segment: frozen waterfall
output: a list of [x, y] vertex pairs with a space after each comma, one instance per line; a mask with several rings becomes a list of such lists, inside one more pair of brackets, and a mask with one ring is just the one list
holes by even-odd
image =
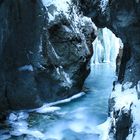
[[116, 58], [119, 52], [119, 49], [123, 47], [123, 44], [122, 44], [120, 39], [115, 36], [109, 29], [105, 28], [101, 29], [98, 29], [97, 32], [97, 37], [93, 43], [93, 45], [94, 53], [92, 62], [96, 64], [104, 62], [104, 63], [108, 63], [110, 62], [114, 63], [116, 62]]

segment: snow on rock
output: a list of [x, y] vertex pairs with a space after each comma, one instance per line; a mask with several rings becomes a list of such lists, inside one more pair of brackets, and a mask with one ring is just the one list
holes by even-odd
[[32, 73], [33, 69], [33, 66], [31, 65], [24, 65], [26, 66], [22, 66], [17, 69], [20, 71], [31, 71]]
[[107, 63], [111, 62], [114, 63], [116, 62], [116, 58], [119, 52], [119, 48], [122, 47], [122, 44], [119, 38], [116, 37], [109, 29], [105, 28], [103, 29], [98, 29], [97, 32], [98, 36], [93, 43], [94, 54], [93, 55], [93, 62], [96, 64], [104, 62]]
[[97, 126], [97, 128], [99, 132], [98, 132], [100, 135], [100, 140], [109, 140], [109, 135], [108, 135], [111, 128], [111, 124], [110, 126], [111, 122], [111, 118], [109, 118], [102, 124]]
[[100, 6], [103, 13], [105, 12], [107, 5], [109, 1], [110, 0], [100, 0]]
[[62, 73], [64, 77], [63, 87], [64, 85], [64, 87], [68, 87], [71, 88], [72, 84], [72, 80], [71, 80], [69, 75], [65, 72], [63, 71]]
[[111, 98], [114, 98], [115, 102], [115, 104], [114, 109], [117, 110], [118, 110], [124, 107], [129, 110], [131, 104], [138, 100], [136, 92], [136, 89], [135, 88], [129, 89], [127, 86], [132, 85], [130, 84], [132, 83], [127, 83], [125, 87], [127, 89], [123, 91], [122, 90], [122, 85], [116, 85], [116, 90], [113, 92], [112, 93]]
[[7, 140], [11, 138], [11, 135], [7, 134], [4, 134], [0, 132], [0, 140]]
[[61, 104], [67, 103], [71, 101], [81, 97], [82, 96], [86, 94], [85, 92], [81, 92], [77, 94], [72, 96], [72, 97], [62, 100], [51, 103], [47, 104], [50, 106]]
[[30, 135], [34, 137], [42, 140], [45, 139], [45, 135], [39, 131], [37, 130], [28, 129], [21, 127], [22, 128], [18, 128], [13, 131], [11, 131], [11, 135], [16, 136], [20, 136], [24, 134]]
[[[125, 88], [125, 90], [123, 90], [122, 85], [118, 84], [116, 85], [115, 90], [116, 91], [113, 91], [110, 97], [111, 101], [112, 99], [114, 103], [111, 107], [112, 108], [109, 113], [110, 113], [109, 117], [106, 121], [106, 122], [98, 126], [97, 127], [100, 133], [100, 140], [112, 140], [112, 139], [114, 136], [115, 135], [117, 126], [115, 125], [118, 125], [118, 120], [123, 118], [122, 115], [126, 114], [124, 113], [131, 115], [129, 116], [133, 118], [131, 126], [130, 124], [129, 133], [130, 133], [127, 138], [127, 140], [139, 140], [140, 136], [140, 116], [139, 118], [140, 110], [140, 100], [138, 100], [138, 96], [137, 94], [136, 87], [132, 88], [129, 87], [131, 87], [131, 83], [126, 83]], [[129, 121], [128, 123], [130, 123]]]
[[30, 115], [26, 112], [13, 112], [9, 114], [8, 120], [12, 122], [14, 121], [21, 120], [26, 120], [29, 116]]
[[70, 0], [42, 0], [42, 1], [45, 7], [46, 6], [47, 7], [53, 4], [54, 5], [58, 8], [59, 11], [62, 11], [67, 12], [69, 7], [68, 5], [70, 2]]
[[11, 121], [14, 121], [18, 119], [16, 118], [18, 118], [16, 114], [12, 113], [10, 114], [8, 119]]
[[132, 110], [133, 122], [131, 129], [132, 133], [131, 132], [127, 139], [128, 140], [132, 140], [131, 138], [133, 137], [133, 140], [138, 140], [140, 139], [140, 100], [135, 100], [131, 109]]
[[19, 112], [18, 115], [18, 120], [22, 120], [20, 119], [24, 120], [28, 118], [29, 116], [30, 115], [26, 112]]
[[58, 79], [61, 79], [62, 83], [60, 84], [64, 87], [71, 88], [73, 84], [73, 80], [72, 82], [70, 75], [63, 70], [65, 69], [61, 66], [55, 68], [56, 72], [55, 76], [57, 74]]
[[61, 109], [60, 107], [56, 107], [54, 106], [50, 107], [47, 105], [43, 105], [43, 106], [35, 111], [38, 113], [51, 113]]
[[138, 81], [137, 88], [137, 92], [140, 93], [140, 81]]
[[57, 10], [54, 11], [52, 15], [52, 13], [49, 13], [48, 17], [49, 15], [49, 22], [55, 20], [55, 17], [61, 13], [59, 12], [63, 12], [67, 17], [69, 15], [67, 14], [69, 10], [69, 5], [71, 2], [71, 0], [42, 0], [43, 3], [46, 8], [52, 5], [54, 5], [55, 6]]
[[29, 114], [26, 112], [13, 112], [15, 113], [11, 113], [8, 118], [7, 121], [8, 124], [10, 124], [11, 128], [9, 131], [9, 135], [2, 135], [2, 137], [0, 137], [1, 140], [5, 140], [3, 139], [6, 138], [4, 139], [9, 138], [12, 136], [20, 136], [24, 134], [26, 134], [34, 137], [38, 139], [42, 139], [41, 140], [45, 139], [45, 135], [41, 132], [37, 130], [33, 129], [31, 129], [27, 126], [29, 125], [26, 119], [28, 118]]
[[82, 96], [86, 94], [83, 92], [80, 93], [75, 95], [69, 98], [62, 100], [50, 103], [46, 104], [45, 104], [41, 107], [37, 109], [30, 110], [30, 111], [34, 111], [38, 113], [48, 113], [57, 111], [61, 109], [60, 107], [53, 106], [55, 105], [67, 103]]

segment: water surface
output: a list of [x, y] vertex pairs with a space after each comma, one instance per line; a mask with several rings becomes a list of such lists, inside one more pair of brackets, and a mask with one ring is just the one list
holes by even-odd
[[[61, 104], [56, 106], [61, 108], [60, 109], [60, 110], [55, 111], [55, 112], [43, 114], [34, 113], [30, 113], [29, 119], [25, 120], [21, 120], [17, 122], [16, 121], [11, 123], [11, 128], [6, 131], [10, 131], [10, 135], [17, 135], [15, 136], [7, 139], [10, 140], [97, 140], [99, 139], [99, 135], [95, 133], [96, 127], [96, 126], [102, 123], [106, 120], [108, 111], [108, 99], [110, 94], [112, 90], [112, 83], [114, 79], [114, 69], [112, 65], [111, 64], [103, 63], [105, 64], [93, 65], [92, 66], [91, 72], [85, 82], [84, 87], [86, 94], [83, 96], [68, 103]], [[2, 140], [4, 135], [1, 135], [0, 138]], [[26, 133], [23, 135], [19, 134], [22, 132]]]

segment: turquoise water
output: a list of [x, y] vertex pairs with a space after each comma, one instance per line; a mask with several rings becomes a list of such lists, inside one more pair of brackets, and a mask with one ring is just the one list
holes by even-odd
[[86, 89], [86, 93], [87, 94], [82, 97], [68, 103], [60, 105], [61, 109], [55, 113], [49, 116], [49, 119], [46, 119], [48, 116], [44, 116], [44, 118], [40, 118], [37, 123], [34, 127], [38, 128], [41, 132], [42, 129], [46, 134], [46, 138], [52, 138], [58, 140], [99, 140], [98, 136], [94, 132], [96, 128], [96, 126], [102, 123], [106, 120], [108, 112], [108, 99], [110, 94], [112, 90], [112, 83], [114, 79], [114, 68], [110, 65], [112, 64], [100, 64], [98, 65], [92, 65], [91, 73], [90, 74], [86, 80], [84, 85], [84, 89]]
[[[0, 140], [5, 140], [3, 139], [7, 137], [8, 140], [98, 140], [100, 136], [96, 134], [96, 126], [102, 123], [106, 120], [108, 112], [108, 99], [110, 94], [112, 90], [112, 83], [114, 79], [115, 75], [114, 74], [114, 69], [112, 65], [111, 64], [103, 63], [105, 64], [93, 65], [92, 66], [91, 72], [85, 82], [84, 87], [86, 94], [83, 96], [68, 103], [61, 104], [56, 106], [61, 108], [60, 109], [51, 113], [40, 114], [34, 113], [30, 113], [29, 118], [25, 120], [24, 119], [16, 122], [12, 122], [12, 124], [10, 128], [8, 128], [5, 132], [7, 133], [1, 133], [0, 131]], [[11, 133], [13, 136], [13, 133], [17, 136], [11, 137]], [[22, 135], [20, 133], [22, 132], [26, 134]], [[10, 131], [10, 135], [8, 134]], [[25, 115], [27, 115], [26, 112]], [[24, 113], [23, 116], [24, 118]]]

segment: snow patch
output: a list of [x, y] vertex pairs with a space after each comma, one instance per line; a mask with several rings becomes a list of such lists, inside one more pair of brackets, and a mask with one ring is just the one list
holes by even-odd
[[62, 11], [67, 12], [69, 7], [68, 3], [72, 2], [70, 1], [72, 0], [42, 0], [42, 1], [45, 7], [46, 6], [47, 7], [53, 4], [54, 5], [58, 8], [58, 11]]
[[140, 81], [138, 81], [137, 88], [137, 92], [140, 93]]
[[[122, 85], [118, 84], [117, 86], [116, 84], [116, 89], [113, 93], [112, 91], [112, 95], [111, 98], [114, 98], [115, 102], [115, 106], [114, 107], [116, 111], [124, 107], [126, 107], [124, 108], [128, 110], [130, 109], [130, 105], [136, 101], [137, 99], [138, 101], [136, 90], [137, 89], [133, 88], [122, 91]], [[127, 83], [127, 85], [131, 85], [131, 83]]]
[[47, 104], [50, 106], [61, 104], [67, 103], [72, 101], [73, 100], [74, 100], [81, 97], [82, 96], [86, 94], [85, 92], [81, 92], [69, 98], [62, 100], [51, 103]]
[[30, 112], [34, 111], [38, 113], [47, 113], [57, 111], [61, 109], [60, 107], [55, 107], [55, 105], [67, 103], [82, 96], [86, 94], [83, 92], [80, 93], [75, 95], [69, 98], [62, 100], [50, 103], [46, 104], [45, 104], [41, 107], [36, 109], [30, 110]]
[[18, 70], [21, 71], [34, 71], [33, 68], [33, 66], [31, 65], [26, 65], [19, 67]]
[[62, 12], [67, 16], [69, 15], [67, 14], [69, 10], [69, 5], [71, 2], [71, 0], [42, 0], [43, 4], [46, 8], [50, 6], [50, 5], [54, 5], [57, 9], [58, 10], [54, 11], [53, 15], [49, 13], [48, 17], [49, 15], [49, 22], [55, 20], [55, 17], [61, 13]]
[[71, 88], [72, 86], [72, 80], [71, 80], [69, 75], [65, 72], [63, 71], [62, 73], [64, 77], [65, 81], [63, 82], [63, 86], [66, 87], [67, 87]]
[[54, 107], [49, 107], [45, 105], [35, 111], [38, 113], [51, 113], [57, 111], [61, 109], [60, 107], [56, 107], [52, 106]]
[[[38, 139], [43, 139], [41, 140], [45, 139], [45, 135], [41, 132], [37, 130], [33, 129], [30, 129], [28, 126], [27, 120], [26, 119], [28, 118], [29, 114], [25, 112], [14, 112], [10, 114], [8, 119], [7, 121], [8, 125], [9, 123], [12, 129], [9, 131], [10, 135], [3, 135], [3, 137], [19, 136], [20, 136], [24, 134], [30, 135]], [[1, 137], [0, 139], [2, 139]]]
[[[127, 138], [127, 140], [139, 140], [140, 136], [140, 116], [139, 118], [140, 110], [140, 100], [138, 100], [137, 91], [136, 92], [136, 87], [132, 88], [130, 88], [132, 83], [126, 83], [125, 88], [125, 90], [122, 90], [122, 85], [118, 84], [115, 88], [115, 91], [113, 91], [110, 98], [115, 100], [115, 105], [113, 107], [115, 112], [118, 111], [122, 109], [127, 112], [131, 110], [131, 114], [133, 119], [133, 123], [131, 129], [130, 127], [130, 132], [131, 132]], [[101, 133], [100, 140], [110, 140], [112, 139], [110, 134], [109, 133], [111, 129], [112, 124], [115, 124], [115, 118], [113, 116], [113, 112], [110, 112], [110, 116], [105, 123], [102, 124], [97, 127]]]
[[103, 13], [105, 12], [107, 5], [109, 1], [110, 0], [101, 0], [100, 2], [100, 6]]
[[51, 44], [51, 48], [52, 52], [56, 58], [56, 59], [60, 59], [60, 58], [56, 52], [53, 46]]
[[18, 120], [24, 120], [28, 118], [29, 116], [30, 115], [26, 112], [14, 112], [10, 113], [10, 114], [8, 118], [8, 120], [12, 122]]
[[131, 132], [133, 133], [128, 136], [128, 140], [130, 140], [132, 134], [133, 136], [133, 140], [139, 140], [140, 138], [140, 115], [139, 117], [140, 113], [140, 100], [135, 100], [132, 107], [132, 112], [133, 120], [132, 129], [133, 131]]
[[111, 126], [112, 125], [110, 125], [112, 121], [111, 118], [108, 118], [104, 123], [97, 126], [97, 130], [99, 131], [100, 136], [100, 140], [109, 140], [109, 134], [108, 136]]

